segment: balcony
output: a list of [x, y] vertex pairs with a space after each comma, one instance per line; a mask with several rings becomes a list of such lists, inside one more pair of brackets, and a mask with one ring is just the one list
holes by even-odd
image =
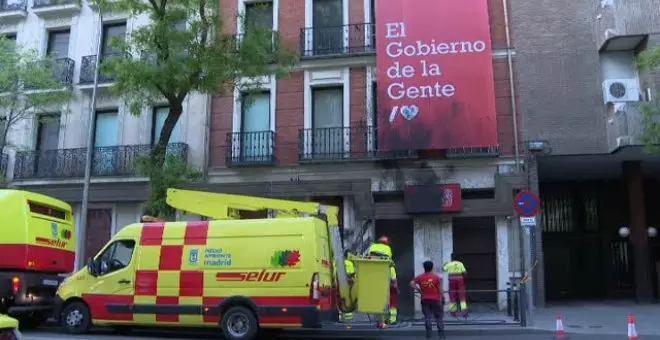
[[[52, 78], [64, 86], [69, 86], [73, 84], [74, 66], [74, 61], [69, 58], [58, 58], [47, 62], [53, 64], [45, 66], [52, 69]], [[25, 89], [36, 90], [37, 86], [32, 84], [26, 83], [25, 85]]]
[[27, 0], [0, 0], [0, 22], [5, 23], [9, 21], [15, 21], [26, 18], [27, 14]]
[[32, 8], [32, 12], [36, 15], [45, 18], [63, 16], [70, 16], [80, 11], [80, 8], [76, 0], [34, 0]]
[[[96, 60], [96, 55], [83, 56], [81, 62], [81, 67], [79, 85], [94, 85], [95, 68]], [[111, 73], [101, 71], [99, 74], [98, 83], [101, 84], [105, 84], [110, 83], [114, 81], [115, 75]], [[102, 55], [100, 63], [102, 64], [104, 61], [109, 60], [113, 58], [127, 58], [131, 56], [120, 53], [113, 53], [111, 54]]]
[[[85, 170], [86, 148], [66, 149], [21, 152], [17, 152], [13, 180], [58, 179], [71, 179], [84, 177]], [[152, 145], [134, 145], [128, 146], [99, 147], [94, 149], [92, 164], [92, 177], [124, 177], [137, 176], [136, 160], [143, 156], [147, 156], [152, 149]], [[173, 143], [168, 145], [167, 154], [187, 159], [188, 145], [181, 143]]]
[[361, 159], [370, 159], [377, 156], [375, 147], [376, 139], [375, 129], [372, 127], [348, 127], [305, 129], [301, 129], [299, 133], [299, 161], [341, 161]]
[[300, 34], [300, 40], [301, 58], [305, 59], [314, 58], [323, 58], [341, 56], [351, 56], [370, 55], [375, 53], [374, 25], [366, 23], [329, 27], [318, 27], [302, 28]]
[[0, 154], [0, 181], [7, 176], [8, 163], [9, 159], [7, 154]]
[[227, 166], [234, 166], [273, 165], [276, 163], [275, 152], [275, 144], [276, 136], [275, 132], [269, 131], [261, 131], [257, 132], [231, 132], [227, 133], [227, 143], [228, 147], [226, 153], [226, 162]]

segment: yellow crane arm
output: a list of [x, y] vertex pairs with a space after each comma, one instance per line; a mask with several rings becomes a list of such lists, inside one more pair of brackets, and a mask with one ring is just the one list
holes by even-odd
[[271, 212], [277, 217], [299, 217], [302, 213], [325, 218], [328, 225], [335, 266], [338, 275], [339, 289], [342, 299], [340, 310], [351, 313], [356, 307], [356, 300], [352, 297], [345, 266], [343, 250], [338, 221], [338, 207], [312, 202], [304, 202], [258, 197], [168, 188], [166, 203], [173, 208], [184, 212], [198, 215], [217, 220], [238, 219], [238, 210], [255, 211], [261, 211], [266, 210]]

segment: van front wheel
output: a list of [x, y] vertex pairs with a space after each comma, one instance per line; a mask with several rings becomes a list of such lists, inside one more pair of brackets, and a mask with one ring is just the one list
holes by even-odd
[[62, 311], [60, 318], [62, 328], [68, 333], [73, 334], [82, 334], [87, 333], [91, 325], [91, 314], [88, 307], [83, 302], [71, 302]]
[[231, 340], [251, 340], [255, 338], [257, 334], [259, 326], [255, 315], [252, 310], [245, 307], [238, 306], [236, 307], [232, 307], [221, 315], [221, 329], [226, 339]]

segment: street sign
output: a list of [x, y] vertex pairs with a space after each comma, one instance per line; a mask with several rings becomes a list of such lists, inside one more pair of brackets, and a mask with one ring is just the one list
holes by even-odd
[[531, 217], [537, 215], [540, 207], [540, 201], [537, 195], [530, 191], [521, 191], [515, 196], [514, 201], [514, 209], [518, 215], [525, 217]]
[[520, 222], [521, 226], [526, 227], [532, 227], [536, 226], [536, 216], [529, 217], [525, 217], [521, 216], [520, 218]]

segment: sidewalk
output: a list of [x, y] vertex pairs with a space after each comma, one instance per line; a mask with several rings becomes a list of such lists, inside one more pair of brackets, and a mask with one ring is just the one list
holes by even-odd
[[635, 317], [636, 329], [639, 335], [660, 335], [660, 305], [640, 305], [629, 302], [608, 302], [595, 303], [589, 302], [574, 302], [569, 304], [551, 305], [544, 309], [538, 309], [533, 312], [533, 329], [549, 331], [554, 331], [556, 324], [556, 313], [560, 311], [562, 315], [564, 328], [567, 333], [594, 334], [627, 334], [627, 326], [628, 316], [632, 313]]

